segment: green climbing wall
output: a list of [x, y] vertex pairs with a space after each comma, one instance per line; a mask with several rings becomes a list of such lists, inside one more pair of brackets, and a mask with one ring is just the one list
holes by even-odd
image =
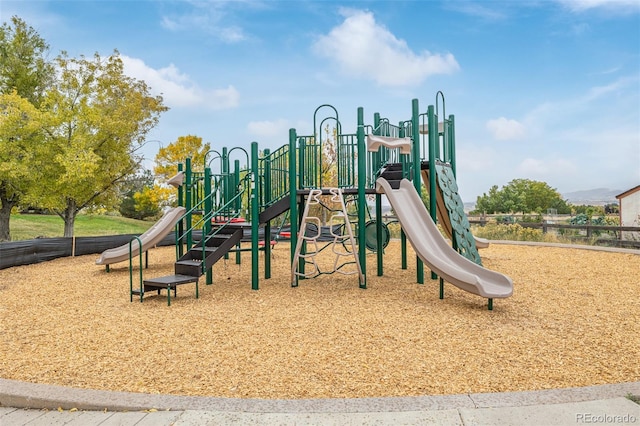
[[476, 246], [475, 241], [470, 229], [470, 224], [464, 210], [464, 206], [461, 198], [459, 194], [456, 181], [450, 166], [445, 164], [436, 164], [436, 172], [437, 180], [450, 219], [454, 241], [459, 253], [468, 259], [480, 265], [483, 265]]

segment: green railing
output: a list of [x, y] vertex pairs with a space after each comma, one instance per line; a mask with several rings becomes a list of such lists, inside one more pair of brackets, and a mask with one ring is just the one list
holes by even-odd
[[133, 236], [129, 242], [129, 265], [130, 287], [130, 302], [134, 301], [133, 300], [133, 293], [134, 295], [133, 286], [133, 241], [137, 241], [138, 245], [139, 268], [140, 300], [142, 303], [144, 294], [143, 277], [142, 249], [142, 240], [137, 236]]
[[[192, 236], [195, 231], [201, 231], [202, 234], [197, 245], [202, 251], [202, 259], [205, 259], [207, 243], [223, 230], [225, 226], [241, 216], [241, 210], [234, 209], [243, 198], [248, 190], [250, 174], [246, 174], [239, 187], [237, 193], [221, 204], [213, 208], [209, 208], [209, 203], [213, 203], [213, 198], [218, 196], [218, 192], [211, 192], [209, 196], [202, 199], [181, 217], [180, 221], [186, 219], [188, 215], [194, 215], [196, 212], [201, 213], [196, 221], [181, 235], [176, 232], [176, 244], [177, 258], [181, 257], [180, 247], [185, 243], [187, 251], [193, 248], [196, 244], [192, 244]], [[201, 266], [203, 275], [207, 270], [204, 261]], [[216, 222], [217, 228], [212, 231], [212, 221]]]
[[290, 181], [289, 176], [289, 145], [285, 145], [272, 152], [265, 150], [263, 157], [259, 159], [259, 175], [260, 181], [258, 198], [261, 210], [271, 205], [281, 199], [289, 195], [290, 190], [289, 185]]

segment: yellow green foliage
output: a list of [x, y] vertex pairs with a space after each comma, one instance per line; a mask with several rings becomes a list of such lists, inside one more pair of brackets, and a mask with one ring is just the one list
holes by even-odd
[[169, 205], [171, 197], [174, 195], [175, 190], [171, 188], [155, 185], [152, 187], [144, 187], [141, 192], [136, 192], [133, 196], [135, 203], [134, 209], [139, 212], [156, 210], [164, 206]]
[[203, 171], [205, 167], [205, 157], [211, 148], [210, 143], [203, 143], [202, 138], [195, 135], [181, 136], [174, 142], [159, 150], [155, 158], [156, 166], [154, 169], [156, 176], [161, 176], [168, 180], [178, 172], [178, 164], [185, 162], [186, 158], [191, 158], [191, 169], [194, 171]]

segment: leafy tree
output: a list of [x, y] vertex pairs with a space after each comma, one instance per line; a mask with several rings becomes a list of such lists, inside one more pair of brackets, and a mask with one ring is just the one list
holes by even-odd
[[179, 164], [184, 162], [187, 157], [191, 158], [191, 168], [195, 171], [203, 171], [205, 167], [205, 156], [211, 150], [210, 143], [203, 143], [202, 138], [191, 135], [186, 136], [180, 136], [176, 141], [171, 143], [166, 147], [161, 148], [156, 155], [155, 159], [156, 165], [154, 169], [155, 174], [165, 180], [169, 179], [177, 173]]
[[[27, 156], [33, 154], [31, 148], [38, 145], [40, 134], [36, 129], [39, 116], [35, 109], [40, 106], [44, 92], [53, 77], [53, 66], [45, 60], [50, 47], [35, 31], [19, 18], [14, 16], [10, 24], [5, 22], [0, 28], [0, 95], [4, 95], [0, 107], [1, 120], [0, 125], [0, 160], [4, 171], [0, 172], [0, 241], [10, 240], [10, 213], [13, 207], [17, 205], [28, 189], [29, 182], [23, 171], [29, 164]], [[23, 98], [24, 102], [15, 97]]]
[[173, 188], [169, 188], [165, 186], [154, 185], [150, 186], [146, 186], [140, 191], [135, 193], [133, 196], [135, 203], [135, 210], [140, 213], [141, 218], [145, 218], [158, 215], [162, 207], [169, 204], [169, 200], [174, 190]]
[[119, 207], [119, 211], [122, 216], [130, 218], [139, 219], [156, 216], [160, 211], [160, 203], [148, 202], [144, 197], [141, 203], [136, 199], [136, 195], [146, 192], [151, 188], [154, 188], [154, 177], [150, 170], [144, 170], [143, 172], [127, 177], [122, 184], [120, 189], [122, 196], [122, 200]]
[[146, 83], [124, 75], [122, 61], [116, 50], [110, 57], [104, 59], [97, 54], [92, 58], [69, 58], [65, 52], [55, 59], [58, 71], [56, 80], [46, 95], [43, 107], [49, 114], [49, 120], [46, 125], [46, 145], [47, 160], [37, 164], [42, 184], [30, 196], [38, 200], [38, 204], [51, 209], [64, 220], [64, 237], [72, 236], [76, 216], [82, 209], [94, 206], [113, 208], [118, 204], [118, 185], [126, 176], [135, 172], [140, 161], [134, 153], [144, 140], [146, 135], [157, 123], [160, 113], [167, 110], [160, 97], [151, 96]]
[[21, 97], [15, 92], [8, 94], [0, 94], [0, 198], [2, 202], [0, 210], [0, 241], [10, 241], [9, 223], [11, 210], [19, 201], [29, 186], [35, 182], [35, 175], [32, 164], [38, 152], [37, 142], [39, 142], [41, 120], [39, 111], [27, 100]]
[[476, 211], [491, 213], [514, 213], [518, 212], [527, 213], [533, 212], [542, 213], [551, 208], [557, 209], [558, 213], [568, 213], [569, 207], [567, 203], [562, 198], [556, 189], [550, 187], [547, 183], [525, 179], [514, 179], [500, 189], [495, 185], [489, 190], [489, 194], [485, 193], [477, 198], [476, 207]]
[[605, 204], [604, 207], [605, 214], [619, 214], [619, 207], [618, 203], [608, 203], [610, 204]]
[[54, 66], [46, 60], [49, 50], [49, 45], [39, 35], [36, 31], [17, 16], [12, 16], [11, 24], [4, 22], [0, 28], [0, 93], [8, 94], [15, 90], [18, 95], [26, 99], [35, 106], [39, 107], [44, 97], [45, 92], [54, 77]]
[[478, 196], [477, 198], [475, 210], [479, 212], [485, 212], [490, 214], [497, 213], [505, 213], [501, 209], [501, 201], [499, 193], [498, 185], [493, 185], [490, 189], [488, 194], [484, 193], [482, 196]]
[[603, 217], [605, 214], [605, 210], [604, 206], [586, 205], [574, 205], [572, 211], [577, 215], [584, 214], [590, 220], [594, 216], [598, 215]]

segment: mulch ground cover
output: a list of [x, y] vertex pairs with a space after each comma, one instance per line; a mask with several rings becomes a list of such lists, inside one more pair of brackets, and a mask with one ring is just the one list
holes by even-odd
[[[272, 279], [260, 279], [260, 290], [252, 291], [250, 254], [244, 253], [240, 266], [232, 258], [214, 266], [214, 285], [207, 286], [201, 278], [199, 300], [192, 284], [178, 287], [178, 297], [167, 307], [166, 295], [145, 294], [144, 302], [130, 302], [128, 263], [113, 265], [110, 273], [95, 264], [96, 255], [61, 259], [34, 265], [15, 267], [0, 271], [0, 317], [3, 329], [0, 338], [0, 378], [104, 390], [244, 398], [306, 398], [408, 396], [549, 389], [640, 380], [640, 255], [559, 248], [493, 244], [481, 253], [485, 267], [509, 275], [514, 281], [513, 297], [494, 300], [494, 311], [487, 311], [487, 300], [446, 284], [444, 301], [439, 299], [438, 283], [425, 271], [426, 284], [416, 284], [415, 257], [409, 246], [409, 269], [400, 269], [400, 243], [392, 240], [384, 254], [384, 276], [377, 277], [375, 255], [369, 254], [367, 264], [367, 289], [359, 289], [357, 276], [336, 274], [301, 280], [298, 288], [292, 288], [288, 244], [279, 241], [274, 250]], [[152, 249], [144, 277], [172, 274], [175, 248]]]

